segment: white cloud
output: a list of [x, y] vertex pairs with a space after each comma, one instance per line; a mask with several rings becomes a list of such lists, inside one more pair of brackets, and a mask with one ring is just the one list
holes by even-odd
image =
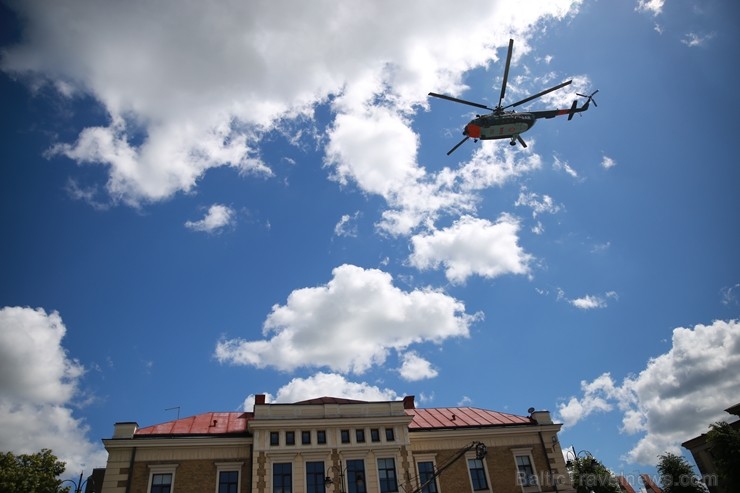
[[43, 448], [50, 448], [59, 458], [67, 463], [67, 473], [106, 465], [106, 455], [101, 446], [87, 440], [88, 428], [84, 421], [73, 416], [71, 403], [79, 396], [78, 385], [85, 368], [77, 361], [69, 358], [62, 344], [66, 329], [58, 312], [46, 313], [42, 308], [6, 307], [0, 309], [0, 439], [3, 449], [20, 453], [34, 453]]
[[215, 233], [234, 223], [235, 215], [235, 211], [230, 207], [219, 204], [215, 204], [210, 206], [204, 218], [196, 221], [186, 221], [185, 226], [191, 230], [211, 233]]
[[373, 366], [383, 364], [390, 349], [403, 350], [412, 344], [427, 341], [438, 343], [452, 337], [469, 337], [469, 327], [480, 315], [467, 315], [463, 303], [441, 292], [428, 289], [405, 292], [393, 285], [391, 275], [376, 269], [365, 269], [351, 265], [343, 265], [333, 270], [333, 279], [323, 286], [299, 289], [290, 293], [286, 305], [275, 305], [264, 323], [263, 332], [264, 337], [272, 335], [270, 339], [251, 341], [240, 339], [222, 340], [217, 345], [215, 354], [219, 361], [261, 367], [268, 366], [287, 371], [302, 367], [328, 367], [335, 371], [361, 373]]
[[740, 325], [736, 320], [716, 321], [710, 325], [697, 325], [692, 329], [679, 327], [673, 330], [672, 347], [668, 352], [648, 361], [646, 368], [637, 375], [625, 378], [620, 386], [607, 372], [590, 383], [582, 382], [583, 398], [572, 397], [558, 406], [558, 414], [566, 426], [573, 426], [595, 412], [608, 412], [617, 407], [622, 414], [622, 432], [643, 435], [624, 458], [631, 463], [656, 464], [658, 454], [668, 451], [680, 453], [680, 443], [707, 431], [712, 422], [730, 419], [723, 410], [737, 403], [737, 397], [740, 393]]
[[572, 177], [577, 179], [579, 177], [577, 171], [571, 167], [569, 163], [561, 160], [555, 155], [553, 163], [553, 169], [557, 171], [563, 171]]
[[356, 222], [361, 212], [357, 211], [352, 215], [346, 214], [342, 215], [339, 222], [335, 225], [334, 232], [335, 236], [342, 237], [357, 237], [357, 227]]
[[690, 47], [704, 46], [707, 42], [714, 37], [714, 32], [706, 35], [701, 35], [691, 32], [685, 35], [681, 42], [687, 46]]
[[615, 160], [605, 155], [602, 157], [601, 166], [605, 169], [609, 169], [613, 167], [617, 164]]
[[[42, 0], [30, 0], [13, 4], [26, 23], [24, 41], [3, 53], [2, 70], [29, 79], [35, 88], [47, 81], [63, 98], [85, 93], [100, 101], [110, 121], [81, 130], [76, 142], [59, 144], [51, 151], [82, 163], [103, 164], [108, 170], [107, 190], [112, 199], [134, 205], [166, 199], [177, 192], [192, 190], [208, 170], [220, 166], [270, 175], [258, 153], [260, 136], [278, 121], [301, 116], [310, 118], [315, 107], [332, 97], [336, 119], [332, 127], [328, 153], [339, 177], [356, 179], [362, 188], [380, 194], [393, 193], [380, 170], [392, 177], [406, 180], [421, 172], [413, 162], [416, 136], [406, 128], [404, 118], [426, 103], [427, 91], [460, 93], [464, 72], [497, 59], [511, 34], [518, 39], [517, 55], [527, 52], [527, 33], [542, 21], [556, 21], [576, 13], [582, 0], [530, 1], [514, 4], [491, 2], [475, 10], [461, 10], [447, 1], [394, 3], [389, 0], [339, 7], [333, 2], [244, 3], [111, 1], [89, 2], [70, 0], [50, 4]], [[377, 174], [363, 162], [349, 170], [346, 164], [363, 151], [380, 158]], [[357, 139], [347, 133], [354, 128], [368, 130], [372, 138]]]
[[662, 11], [665, 1], [666, 0], [638, 0], [638, 4], [635, 10], [644, 12], [649, 13], [655, 16], [659, 15]]
[[[268, 393], [265, 394], [267, 403], [291, 403], [325, 396], [368, 401], [391, 401], [398, 400], [399, 395], [391, 389], [384, 389], [362, 382], [354, 382], [346, 380], [342, 375], [320, 372], [308, 378], [295, 378], [278, 390], [276, 396]], [[245, 399], [242, 409], [246, 411], [253, 411], [255, 397], [253, 393]]]
[[561, 206], [555, 203], [550, 195], [542, 195], [541, 197], [537, 194], [533, 192], [528, 192], [526, 188], [523, 187], [515, 203], [515, 206], [522, 206], [532, 208], [532, 217], [535, 218], [539, 215], [544, 213], [555, 214], [560, 211]]
[[608, 300], [611, 299], [617, 300], [618, 296], [616, 292], [612, 291], [607, 292], [603, 295], [587, 295], [577, 298], [568, 298], [562, 289], [558, 289], [557, 299], [566, 301], [573, 306], [582, 310], [588, 310], [604, 308], [608, 307]]
[[415, 351], [411, 351], [403, 354], [403, 362], [399, 372], [402, 378], [408, 381], [416, 381], [435, 377], [438, 375], [438, 371], [434, 369], [429, 361], [421, 357]]
[[738, 294], [740, 291], [740, 283], [728, 287], [724, 287], [720, 290], [721, 298], [721, 304], [729, 306], [734, 305], [738, 305]]
[[413, 251], [409, 258], [410, 264], [422, 270], [444, 266], [446, 277], [455, 284], [464, 283], [469, 276], [474, 275], [491, 278], [507, 274], [528, 274], [531, 257], [518, 244], [519, 222], [511, 216], [504, 214], [494, 223], [487, 220], [464, 215], [450, 227], [427, 234], [414, 235], [411, 239]]

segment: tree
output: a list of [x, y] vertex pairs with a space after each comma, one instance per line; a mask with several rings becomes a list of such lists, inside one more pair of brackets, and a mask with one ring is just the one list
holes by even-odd
[[51, 493], [67, 492], [69, 488], [61, 488], [62, 481], [57, 478], [65, 471], [65, 463], [61, 461], [48, 449], [43, 449], [39, 452], [32, 454], [21, 454], [16, 456], [12, 452], [0, 453], [0, 493], [16, 493], [20, 492]]
[[668, 452], [658, 456], [659, 461], [657, 466], [657, 470], [660, 476], [661, 486], [664, 493], [703, 493], [707, 491], [700, 478], [696, 476], [692, 467], [686, 459], [682, 456]]
[[590, 455], [584, 457], [580, 457], [568, 461], [567, 466], [571, 473], [572, 484], [578, 493], [622, 493], [615, 475], [600, 462]]
[[734, 428], [724, 421], [721, 421], [710, 425], [710, 430], [707, 435], [707, 442], [710, 448], [710, 452], [718, 474], [718, 484], [725, 492], [740, 491], [740, 430]]

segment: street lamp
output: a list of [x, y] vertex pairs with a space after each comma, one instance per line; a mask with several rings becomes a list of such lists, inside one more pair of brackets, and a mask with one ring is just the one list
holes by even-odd
[[[342, 460], [339, 461], [339, 466], [335, 465], [331, 465], [327, 470], [325, 480], [324, 482], [325, 486], [334, 485], [334, 489], [335, 493], [345, 493], [344, 486], [344, 474], [347, 470], [347, 468], [342, 469]], [[364, 491], [364, 489], [360, 487], [364, 485], [364, 475], [360, 472], [355, 473], [355, 482], [358, 487], [356, 491]], [[333, 469], [335, 471], [334, 480], [329, 474]], [[338, 487], [337, 484], [337, 479], [338, 481]]]
[[571, 469], [574, 467], [574, 461], [576, 462], [580, 459], [591, 459], [585, 464], [592, 466], [592, 467], [596, 465], [598, 461], [594, 458], [590, 452], [586, 450], [582, 450], [576, 453], [575, 447], [571, 446], [572, 447], [566, 450], [566, 457], [572, 456], [573, 460], [569, 459], [566, 462], [566, 468]]
[[77, 493], [81, 493], [82, 489], [85, 485], [87, 482], [87, 480], [83, 481], [83, 476], [84, 472], [81, 472], [80, 475], [78, 482], [71, 479], [69, 479], [63, 480], [60, 485], [60, 486], [66, 482], [70, 482], [75, 487], [74, 492]]

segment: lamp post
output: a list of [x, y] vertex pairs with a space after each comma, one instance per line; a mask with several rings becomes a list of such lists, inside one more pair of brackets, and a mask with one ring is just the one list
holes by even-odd
[[[566, 457], [567, 459], [566, 464], [566, 468], [571, 469], [574, 467], [574, 461], [576, 462], [580, 459], [591, 459], [585, 464], [593, 466], [597, 463], [597, 461], [588, 450], [582, 450], [577, 453], [573, 445], [570, 448], [566, 450]], [[572, 456], [573, 459], [568, 458], [568, 457]]]
[[[334, 493], [346, 493], [344, 489], [344, 473], [347, 472], [347, 468], [342, 468], [342, 460], [339, 461], [339, 466], [335, 465], [331, 465], [327, 470], [325, 480], [324, 482], [325, 486], [334, 485]], [[364, 488], [360, 487], [364, 485], [364, 478], [361, 472], [357, 472], [355, 475], [355, 482], [357, 486], [356, 491], [359, 492], [364, 492]], [[329, 473], [333, 470], [335, 473], [334, 478], [332, 478]]]
[[81, 472], [78, 481], [75, 481], [71, 479], [67, 479], [62, 481], [60, 485], [60, 486], [64, 484], [66, 482], [70, 482], [73, 486], [74, 484], [74, 492], [77, 493], [81, 493], [82, 489], [85, 485], [87, 482], [87, 480], [83, 481], [83, 476], [84, 472]]

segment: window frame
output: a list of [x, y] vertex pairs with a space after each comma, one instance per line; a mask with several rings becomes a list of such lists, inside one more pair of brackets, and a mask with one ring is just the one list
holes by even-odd
[[326, 444], [327, 443], [327, 439], [326, 430], [318, 430], [316, 431], [317, 435], [317, 444], [322, 445]]
[[[317, 493], [309, 489], [309, 474], [314, 476], [318, 476], [319, 481], [318, 482], [318, 493], [326, 493], [326, 485], [324, 481], [326, 476], [326, 464], [324, 460], [306, 460], [304, 463], [304, 468], [305, 476], [304, 480], [305, 482], [304, 486], [307, 493]], [[315, 472], [309, 473], [309, 464], [321, 464], [321, 470], [320, 475]]]
[[[346, 469], [345, 479], [347, 483], [345, 492], [349, 493], [367, 493], [368, 489], [367, 480], [367, 472], [365, 466], [365, 462], [364, 458], [345, 459]], [[358, 472], [362, 474], [362, 488], [358, 488], [357, 476]], [[360, 462], [362, 466], [361, 470], [351, 466]]]
[[[289, 466], [289, 474], [282, 473], [280, 476], [282, 478], [288, 477], [290, 481], [289, 489], [287, 489], [288, 493], [293, 493], [294, 488], [293, 471], [293, 462], [272, 462], [271, 466], [271, 492], [275, 493], [276, 485], [276, 466]], [[282, 492], [285, 493], [286, 489], [282, 484]]]
[[[270, 431], [269, 434], [269, 442], [270, 446], [280, 446], [280, 432], [278, 431]], [[273, 438], [275, 438], [274, 442]]]
[[295, 445], [295, 431], [285, 431], [285, 442], [287, 446], [291, 446]]
[[302, 430], [301, 433], [301, 444], [304, 445], [311, 445], [312, 441], [312, 432], [310, 431]]
[[379, 429], [378, 428], [374, 428], [370, 430], [371, 440], [372, 443], [378, 443], [381, 441]]
[[[466, 463], [468, 472], [468, 476], [472, 491], [490, 491], [491, 488], [485, 460], [483, 459], [479, 459], [473, 455], [466, 455]], [[471, 468], [471, 461], [476, 461], [480, 464], [480, 468], [475, 468], [476, 471], [480, 470], [481, 474], [476, 476], [476, 478], [473, 477], [473, 468]], [[486, 483], [483, 487], [476, 487], [476, 483], [481, 479]]]
[[388, 428], [385, 428], [385, 436], [386, 442], [395, 442], [395, 429], [392, 427]]
[[341, 431], [340, 429], [340, 442], [343, 444], [347, 444], [351, 443], [351, 439], [350, 430], [346, 429], [342, 429]]
[[[516, 484], [520, 486], [522, 492], [527, 493], [541, 492], [541, 487], [534, 460], [531, 448], [521, 448], [511, 450], [517, 474]], [[531, 471], [530, 479], [534, 479], [534, 483], [526, 484], [521, 481], [521, 472], [518, 459], [520, 457], [527, 457]]]
[[[417, 487], [421, 487], [426, 480], [421, 477], [425, 475], [430, 473], [425, 473], [423, 474], [420, 468], [420, 464], [431, 464], [431, 476], [434, 476], [437, 470], [435, 461], [433, 456], [428, 457], [423, 456], [416, 458], [416, 470], [418, 479], [418, 483]], [[439, 489], [436, 476], [434, 479], [426, 488], [421, 490], [421, 493], [439, 493]]]
[[[397, 493], [399, 490], [398, 478], [395, 458], [391, 457], [379, 457], [376, 461], [378, 477], [379, 489], [380, 493]], [[389, 460], [392, 467], [388, 467], [388, 462]], [[383, 467], [381, 467], [381, 461], [384, 461]], [[392, 471], [392, 475], [388, 473]], [[390, 485], [390, 489], [386, 487]]]
[[152, 493], [153, 480], [155, 475], [159, 475], [170, 474], [171, 476], [170, 488], [169, 493], [174, 493], [175, 487], [176, 470], [179, 464], [160, 464], [156, 465], [149, 465], [149, 475], [147, 489], [147, 493]]
[[242, 462], [215, 462], [216, 468], [216, 486], [215, 493], [220, 493], [220, 488], [221, 484], [220, 480], [220, 476], [222, 472], [237, 472], [237, 493], [241, 491], [242, 468], [244, 463]]
[[365, 430], [361, 428], [359, 428], [355, 430], [355, 442], [358, 443], [365, 443], [366, 441]]

